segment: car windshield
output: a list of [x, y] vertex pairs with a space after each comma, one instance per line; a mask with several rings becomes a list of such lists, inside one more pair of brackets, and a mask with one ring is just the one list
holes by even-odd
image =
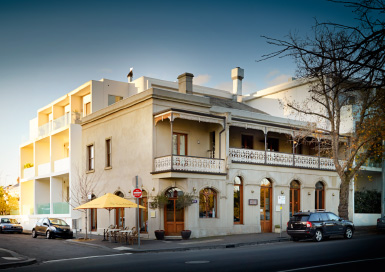
[[1, 223], [11, 223], [10, 219], [6, 218], [2, 218], [4, 219], [1, 219]]
[[64, 220], [55, 218], [51, 218], [49, 219], [51, 223], [52, 224], [57, 225], [68, 226], [68, 225]]

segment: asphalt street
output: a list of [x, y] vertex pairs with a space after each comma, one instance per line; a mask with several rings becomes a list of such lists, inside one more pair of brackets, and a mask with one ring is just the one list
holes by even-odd
[[[7, 269], [2, 271], [132, 271], [136, 270], [145, 271], [256, 271], [363, 271], [378, 267], [385, 267], [385, 235], [374, 235], [357, 236], [350, 240], [343, 239], [339, 237], [317, 243], [312, 241], [286, 242], [224, 249], [196, 250], [179, 252], [147, 253], [140, 254], [122, 253], [106, 249], [75, 245], [62, 240], [30, 239], [34, 245], [29, 255], [39, 259], [39, 263], [25, 267]], [[53, 252], [38, 253], [44, 248], [50, 248]], [[61, 254], [64, 258], [57, 258]], [[33, 241], [40, 242], [41, 246]], [[24, 246], [27, 250], [28, 244]]]

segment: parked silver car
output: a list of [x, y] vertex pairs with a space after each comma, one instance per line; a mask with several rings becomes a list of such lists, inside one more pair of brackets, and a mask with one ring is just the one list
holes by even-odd
[[0, 233], [11, 232], [22, 233], [23, 231], [23, 227], [18, 223], [16, 219], [5, 218], [1, 218], [0, 223]]

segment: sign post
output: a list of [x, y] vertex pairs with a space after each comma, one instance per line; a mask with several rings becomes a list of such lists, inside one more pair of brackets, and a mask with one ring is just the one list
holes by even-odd
[[282, 238], [282, 205], [285, 204], [285, 196], [278, 196], [278, 204], [280, 204], [280, 238]]
[[137, 203], [137, 224], [138, 242], [138, 248], [140, 248], [140, 228], [139, 211], [139, 198], [143, 197], [142, 196], [142, 191], [139, 187], [138, 189], [138, 176], [136, 176], [136, 189], [133, 190], [133, 195], [136, 199]]

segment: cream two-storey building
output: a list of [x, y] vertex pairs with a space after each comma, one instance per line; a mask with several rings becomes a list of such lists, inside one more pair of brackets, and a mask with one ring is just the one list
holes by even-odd
[[[293, 137], [306, 123], [268, 114], [266, 110], [242, 103], [242, 90], [243, 68], [234, 68], [231, 74], [234, 85], [233, 92], [193, 85], [193, 75], [188, 73], [180, 75], [177, 83], [144, 77], [126, 83], [106, 80], [89, 82], [39, 111], [37, 117], [31, 124], [31, 141], [20, 148], [21, 157], [21, 205], [23, 213], [32, 221], [47, 214], [68, 219], [82, 219], [80, 228], [84, 229], [84, 215], [74, 211], [66, 199], [71, 200], [71, 187], [76, 183], [79, 172], [98, 182], [90, 194], [97, 198], [105, 193], [113, 193], [133, 201], [132, 192], [136, 185], [136, 176], [144, 196], [138, 201], [148, 209], [140, 211], [139, 217], [141, 234], [153, 239], [155, 230], [164, 229], [169, 236], [180, 235], [180, 230], [189, 229], [194, 237], [243, 233], [271, 232], [279, 223], [282, 212], [283, 230], [291, 214], [300, 210], [326, 209], [337, 213], [340, 181], [331, 159], [323, 157], [317, 145], [305, 145], [299, 148], [294, 144]], [[117, 209], [109, 213], [104, 210], [91, 210], [87, 223], [92, 232], [101, 234], [108, 225], [113, 224], [123, 227], [136, 227], [136, 213], [134, 209]], [[188, 207], [178, 208], [175, 201], [182, 194], [194, 194], [196, 201]], [[166, 195], [170, 198], [163, 208], [151, 208], [150, 204], [156, 195]], [[22, 165], [33, 162], [33, 167], [24, 169]]]

